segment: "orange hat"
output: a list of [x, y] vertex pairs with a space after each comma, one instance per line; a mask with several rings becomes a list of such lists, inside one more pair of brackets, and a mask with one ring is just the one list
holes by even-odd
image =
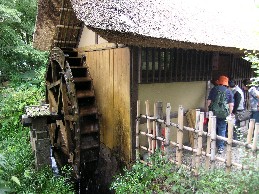
[[229, 81], [228, 77], [224, 76], [220, 76], [218, 80], [215, 82], [219, 85], [229, 86], [228, 85], [228, 81]]

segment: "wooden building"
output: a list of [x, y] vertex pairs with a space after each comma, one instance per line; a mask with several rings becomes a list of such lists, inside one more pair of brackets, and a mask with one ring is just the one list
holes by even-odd
[[[250, 63], [243, 59], [245, 50], [259, 50], [259, 39], [254, 28], [254, 9], [249, 1], [219, 1], [211, 2], [200, 0], [187, 1], [145, 0], [141, 1], [131, 0], [90, 0], [86, 1], [80, 0], [63, 1], [55, 0], [46, 1], [40, 0], [34, 41], [34, 46], [39, 49], [48, 50], [54, 46], [75, 48], [81, 55], [86, 55], [86, 62], [93, 80], [97, 103], [100, 114], [101, 140], [104, 144], [115, 152], [120, 160], [128, 163], [135, 158], [135, 130], [136, 104], [137, 100], [142, 100], [142, 107], [144, 111], [144, 101], [149, 100], [151, 104], [158, 101], [162, 101], [164, 106], [169, 102], [175, 112], [181, 104], [186, 109], [205, 108], [207, 94], [210, 87], [210, 80], [214, 79], [221, 74], [227, 75], [241, 83], [242, 79], [251, 77], [253, 73]], [[188, 141], [187, 134], [184, 141]]]

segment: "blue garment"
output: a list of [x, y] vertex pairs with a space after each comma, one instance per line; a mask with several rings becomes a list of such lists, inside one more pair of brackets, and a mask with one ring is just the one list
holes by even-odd
[[252, 111], [258, 111], [258, 106], [257, 108], [259, 100], [257, 97], [259, 95], [259, 91], [257, 91], [257, 90], [254, 86], [252, 87], [248, 90], [249, 95], [250, 107], [251, 112]]
[[[227, 137], [225, 136], [226, 134], [226, 129], [227, 123], [225, 119], [220, 118], [216, 118], [216, 134], [223, 137]], [[224, 149], [224, 141], [222, 140], [218, 140], [217, 138], [217, 141], [216, 141], [218, 149]]]
[[252, 112], [251, 119], [255, 119], [255, 123], [259, 123], [259, 110], [258, 112], [259, 99], [256, 97], [259, 95], [259, 91], [253, 86], [248, 90], [249, 96], [250, 105], [250, 109]]
[[251, 119], [255, 119], [255, 123], [259, 123], [259, 111], [252, 111]]
[[209, 100], [214, 101], [216, 97], [216, 95], [219, 93], [216, 91], [220, 90], [221, 91], [225, 91], [226, 93], [226, 98], [227, 98], [226, 100], [228, 104], [231, 103], [233, 103], [234, 102], [233, 95], [232, 91], [231, 91], [224, 86], [218, 85], [220, 86], [216, 86], [212, 88], [209, 94], [208, 99]]

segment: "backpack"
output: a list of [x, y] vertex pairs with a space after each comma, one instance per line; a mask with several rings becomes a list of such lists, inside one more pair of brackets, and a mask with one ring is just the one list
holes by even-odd
[[212, 101], [209, 107], [209, 110], [213, 112], [214, 115], [218, 118], [226, 118], [229, 114], [229, 107], [226, 100], [226, 92], [224, 91], [217, 90], [217, 94], [214, 101]]

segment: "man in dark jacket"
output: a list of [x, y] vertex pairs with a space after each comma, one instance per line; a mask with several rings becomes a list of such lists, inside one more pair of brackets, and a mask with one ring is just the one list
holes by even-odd
[[[234, 100], [233, 114], [236, 115], [237, 112], [242, 112], [244, 109], [244, 94], [241, 88], [237, 85], [236, 84], [234, 80], [230, 80], [229, 83], [229, 87], [233, 94]], [[233, 136], [234, 141], [239, 139], [238, 137], [240, 133], [240, 129], [239, 131], [240, 125], [240, 121], [236, 120]]]

